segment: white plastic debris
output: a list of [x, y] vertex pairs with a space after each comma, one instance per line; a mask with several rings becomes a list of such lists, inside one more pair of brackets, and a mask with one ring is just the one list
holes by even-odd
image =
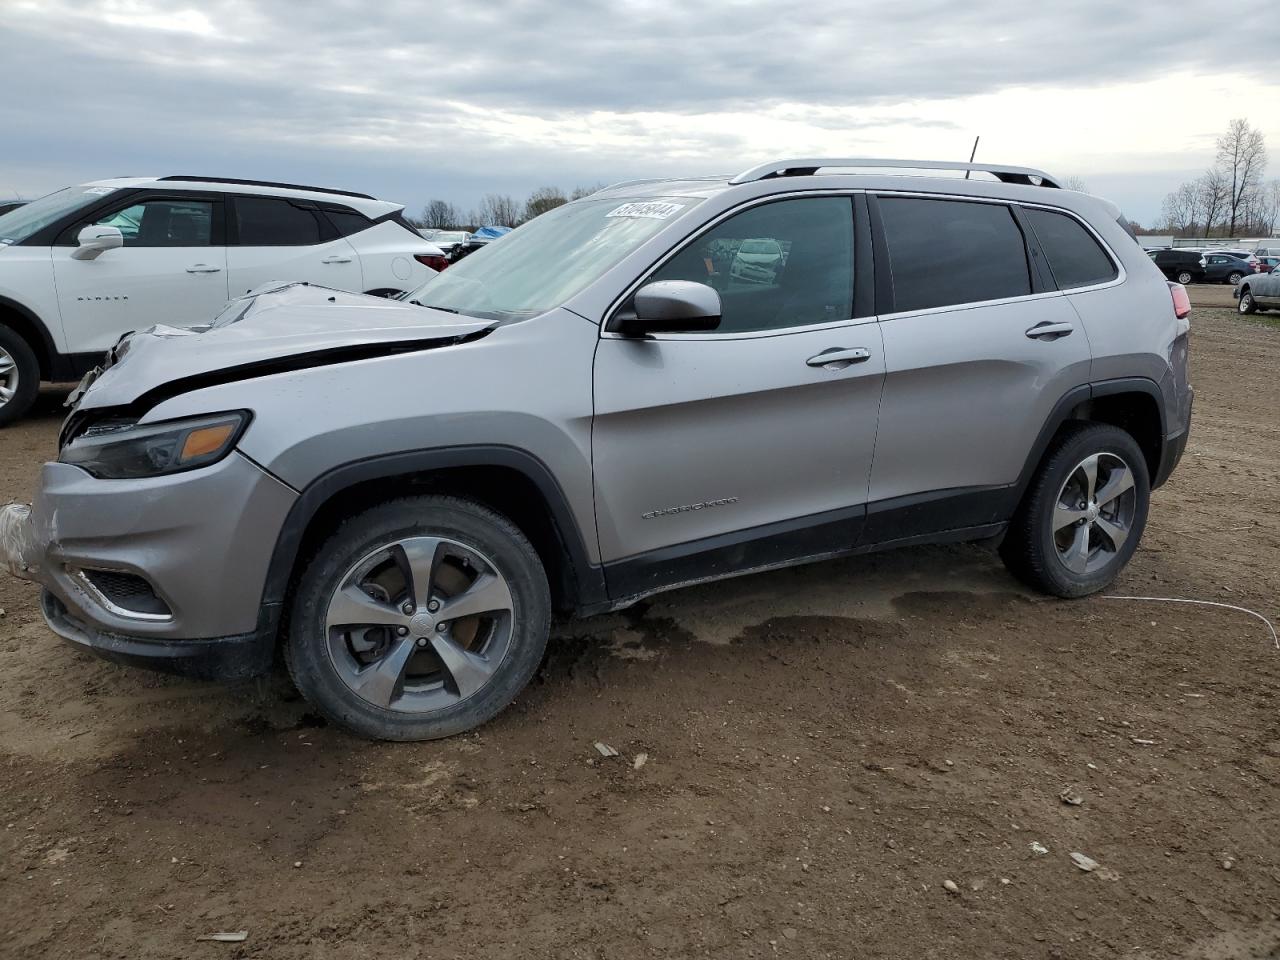
[[959, 895], [960, 891], [958, 885], [953, 881], [949, 879], [945, 879], [943, 882], [943, 886], [946, 891], [954, 895]]
[[638, 771], [647, 763], [648, 757], [647, 753], [642, 752], [636, 755], [633, 761], [633, 768]]
[[235, 931], [233, 932], [218, 932], [197, 936], [196, 941], [235, 942], [242, 942], [246, 940], [248, 936], [248, 931]]
[[1079, 852], [1071, 852], [1070, 857], [1075, 866], [1085, 872], [1091, 872], [1098, 869], [1099, 863], [1091, 858]]
[[1049, 853], [1049, 849], [1044, 845], [1038, 841], [1032, 841], [1029, 845], [1030, 850], [1037, 855], [1044, 855]]
[[615, 748], [605, 743], [598, 741], [594, 743], [594, 747], [601, 757], [607, 758], [618, 757], [619, 753]]

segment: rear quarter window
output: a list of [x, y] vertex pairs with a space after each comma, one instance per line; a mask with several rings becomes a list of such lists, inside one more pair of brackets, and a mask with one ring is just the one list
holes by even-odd
[[1059, 289], [1070, 289], [1107, 282], [1118, 276], [1117, 267], [1094, 237], [1079, 221], [1068, 215], [1037, 208], [1024, 208], [1023, 213], [1030, 223]]

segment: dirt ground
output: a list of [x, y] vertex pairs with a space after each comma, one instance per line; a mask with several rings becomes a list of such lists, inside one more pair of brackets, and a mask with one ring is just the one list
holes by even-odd
[[[1117, 600], [1051, 601], [1021, 590], [989, 551], [968, 546], [916, 550], [836, 562], [670, 593], [631, 611], [559, 628], [540, 676], [512, 709], [474, 735], [426, 745], [371, 745], [319, 724], [280, 677], [230, 688], [186, 682], [94, 660], [59, 643], [39, 622], [34, 589], [0, 577], [0, 956], [30, 958], [399, 958], [872, 957], [895, 958], [1280, 958], [1280, 657], [1261, 622], [1226, 610]], [[1280, 330], [1236, 318], [1225, 288], [1194, 288], [1195, 422], [1180, 472], [1154, 498], [1145, 543], [1112, 592], [1239, 603], [1280, 621]], [[37, 416], [0, 434], [0, 500], [29, 497], [42, 459], [53, 455], [60, 396], [50, 391]], [[244, 943], [197, 942], [202, 933], [248, 930]], [[1091, 873], [1072, 865], [1075, 851], [1102, 865]], [[613, 744], [621, 758], [600, 759], [593, 742]]]

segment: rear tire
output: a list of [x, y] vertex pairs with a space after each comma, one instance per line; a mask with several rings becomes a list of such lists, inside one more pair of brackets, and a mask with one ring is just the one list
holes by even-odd
[[1183, 285], [1187, 285], [1193, 282], [1193, 275], [1188, 271], [1181, 271], [1177, 273], [1176, 278], [1177, 282]]
[[1109, 586], [1136, 550], [1145, 526], [1149, 504], [1149, 477], [1145, 457], [1131, 434], [1108, 424], [1080, 423], [1064, 430], [1048, 450], [1010, 525], [999, 552], [1009, 571], [1037, 591], [1064, 598], [1084, 597]]
[[39, 362], [31, 348], [24, 339], [9, 327], [0, 324], [0, 428], [20, 419], [30, 408], [38, 395], [40, 380]]
[[1226, 282], [1234, 286], [1239, 284], [1245, 275], [1239, 272], [1231, 272], [1226, 279]]
[[449, 496], [422, 496], [386, 502], [347, 519], [324, 542], [306, 566], [293, 599], [284, 659], [300, 693], [330, 720], [364, 737], [412, 742], [446, 737], [481, 726], [511, 703], [533, 676], [545, 650], [551, 619], [551, 604], [546, 575], [536, 552], [518, 528], [506, 518], [474, 502]]

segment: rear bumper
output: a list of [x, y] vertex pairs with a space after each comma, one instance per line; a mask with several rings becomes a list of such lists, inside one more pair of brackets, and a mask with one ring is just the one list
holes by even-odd
[[74, 617], [65, 604], [46, 588], [41, 593], [41, 609], [48, 625], [53, 632], [76, 648], [109, 661], [176, 674], [197, 679], [226, 681], [244, 679], [261, 675], [270, 669], [274, 655], [276, 629], [278, 625], [278, 607], [264, 608], [262, 621], [258, 629], [251, 633], [207, 639], [166, 640], [123, 635], [97, 629]]
[[1187, 402], [1187, 414], [1186, 421], [1178, 432], [1166, 436], [1158, 470], [1156, 474], [1151, 481], [1151, 488], [1155, 489], [1166, 482], [1184, 455], [1189, 438], [1191, 421], [1191, 411], [1194, 400], [1194, 393], [1189, 391]]

